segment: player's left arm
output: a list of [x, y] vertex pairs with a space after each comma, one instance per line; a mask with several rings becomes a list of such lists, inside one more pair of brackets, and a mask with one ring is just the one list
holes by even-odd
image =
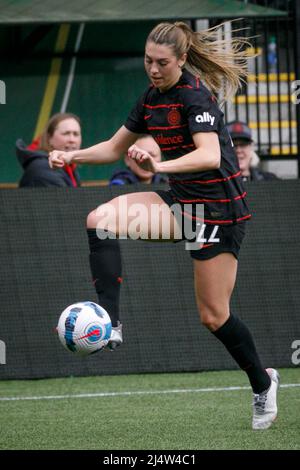
[[221, 157], [221, 153], [218, 135], [216, 132], [198, 132], [193, 135], [193, 139], [196, 149], [185, 155], [176, 159], [158, 163], [158, 172], [175, 173], [189, 173], [217, 169], [220, 167]]

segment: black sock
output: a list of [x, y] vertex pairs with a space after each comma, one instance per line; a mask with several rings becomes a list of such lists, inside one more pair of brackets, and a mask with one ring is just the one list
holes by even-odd
[[[94, 284], [98, 297], [99, 304], [110, 314], [113, 328], [118, 325], [119, 317], [119, 309], [120, 287], [122, 280], [122, 268], [119, 241], [116, 239], [108, 238], [102, 239], [98, 238], [96, 229], [87, 229], [90, 251], [90, 266]], [[107, 233], [108, 235], [108, 231], [102, 230]]]
[[258, 394], [268, 389], [270, 385], [271, 380], [268, 374], [262, 366], [251, 334], [246, 325], [237, 317], [233, 315], [230, 315], [227, 321], [217, 330], [213, 333], [224, 345], [237, 363], [247, 374], [254, 393]]

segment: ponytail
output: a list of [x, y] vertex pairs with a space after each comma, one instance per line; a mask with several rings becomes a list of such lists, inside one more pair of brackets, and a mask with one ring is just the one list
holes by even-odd
[[[224, 38], [223, 27], [224, 23], [220, 25], [198, 32], [194, 32], [185, 22], [177, 22], [173, 23], [161, 23], [154, 28], [148, 36], [147, 41], [167, 45], [173, 48], [175, 54], [178, 59], [184, 54], [187, 54], [185, 68], [194, 75], [201, 78], [214, 95], [218, 95], [225, 87], [225, 94], [224, 99], [228, 99], [237, 92], [248, 73], [248, 66], [247, 61], [248, 57], [246, 49], [250, 44], [248, 40], [242, 37]], [[239, 30], [232, 30], [233, 34]]]

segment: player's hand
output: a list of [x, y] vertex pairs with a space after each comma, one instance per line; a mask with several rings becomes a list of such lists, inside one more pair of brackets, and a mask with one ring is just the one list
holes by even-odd
[[155, 160], [148, 152], [143, 149], [140, 148], [134, 144], [128, 150], [128, 156], [134, 160], [135, 160], [138, 165], [145, 171], [149, 171], [155, 174], [159, 172], [159, 163], [155, 161]]
[[71, 163], [74, 152], [70, 151], [70, 152], [54, 150], [49, 153], [48, 162], [49, 160], [49, 166], [53, 169], [58, 169], [64, 167], [65, 164], [67, 164]]

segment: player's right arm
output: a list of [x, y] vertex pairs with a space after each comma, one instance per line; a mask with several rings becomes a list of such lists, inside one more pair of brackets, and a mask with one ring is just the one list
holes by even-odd
[[79, 164], [101, 164], [112, 163], [118, 160], [136, 140], [139, 135], [130, 131], [123, 125], [110, 139], [85, 149], [67, 152], [54, 150], [49, 155], [49, 164], [51, 168], [61, 168], [66, 164], [74, 163]]

